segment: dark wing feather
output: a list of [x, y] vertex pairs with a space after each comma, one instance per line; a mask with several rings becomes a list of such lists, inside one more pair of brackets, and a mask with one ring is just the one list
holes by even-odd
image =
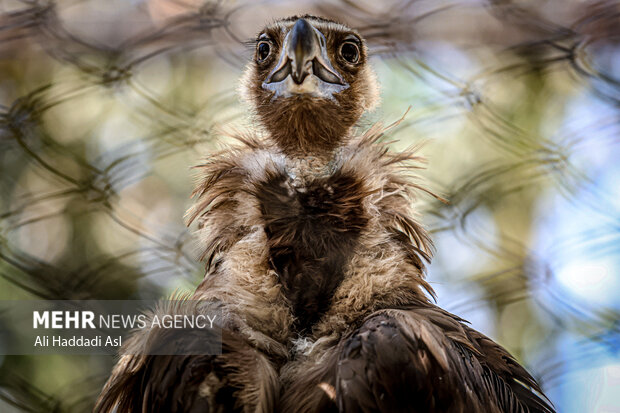
[[[96, 405], [94, 412], [155, 413], [210, 412], [273, 412], [278, 387], [276, 374], [267, 358], [237, 335], [225, 330], [222, 333], [222, 355], [127, 355], [117, 364]], [[161, 337], [162, 342], [171, 343], [166, 337]]]
[[542, 413], [551, 412], [554, 410], [550, 405], [547, 400], [540, 396], [542, 392], [541, 388], [532, 376], [502, 347], [484, 335], [464, 325], [464, 327], [469, 338], [480, 350], [478, 358], [483, 366], [489, 370], [489, 380], [497, 384], [494, 386], [498, 395], [504, 386], [509, 386], [507, 392], [520, 403], [528, 408], [531, 413]]
[[536, 393], [540, 389], [533, 379], [503, 348], [481, 334], [465, 326], [460, 319], [436, 307], [426, 305], [404, 310], [384, 310], [369, 317], [360, 328], [340, 343], [340, 353], [336, 375], [336, 402], [342, 412], [526, 412], [553, 413], [553, 408]]

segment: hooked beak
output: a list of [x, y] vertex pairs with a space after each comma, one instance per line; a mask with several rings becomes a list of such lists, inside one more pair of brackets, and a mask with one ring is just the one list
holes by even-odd
[[325, 36], [305, 19], [299, 19], [285, 38], [278, 62], [263, 84], [263, 88], [276, 92], [276, 96], [289, 96], [293, 94], [309, 93], [316, 96], [333, 98], [333, 94], [340, 92], [349, 86], [338, 72], [332, 66], [327, 54]]

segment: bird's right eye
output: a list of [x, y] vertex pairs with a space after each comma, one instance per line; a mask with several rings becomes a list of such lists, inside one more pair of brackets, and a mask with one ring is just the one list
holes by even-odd
[[340, 50], [340, 54], [344, 60], [346, 60], [348, 63], [355, 64], [359, 62], [360, 52], [359, 46], [354, 42], [350, 41], [346, 41], [341, 45]]
[[264, 61], [269, 56], [271, 49], [269, 42], [265, 41], [262, 41], [258, 43], [257, 48], [257, 60], [259, 63]]

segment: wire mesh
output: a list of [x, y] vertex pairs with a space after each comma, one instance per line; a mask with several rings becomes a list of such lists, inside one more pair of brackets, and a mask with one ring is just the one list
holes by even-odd
[[[367, 39], [383, 89], [381, 109], [364, 117], [360, 130], [379, 120], [392, 121], [413, 108], [391, 136], [394, 150], [422, 141], [430, 165], [422, 174], [429, 187], [451, 201], [447, 206], [422, 195], [419, 204], [421, 219], [432, 232], [438, 250], [428, 275], [442, 305], [501, 342], [532, 370], [560, 411], [620, 411], [619, 386], [620, 231], [620, 1], [396, 0], [378, 3], [367, 1], [260, 1], [137, 0], [100, 2], [89, 0], [25, 0], [0, 2], [0, 299], [140, 299], [160, 297], [179, 289], [192, 290], [203, 276], [192, 234], [182, 216], [191, 203], [192, 166], [220, 144], [229, 128], [251, 129], [256, 127], [248, 108], [237, 98], [238, 79], [252, 52], [247, 43], [265, 22], [288, 15], [312, 13], [340, 20], [355, 28]], [[80, 412], [89, 411], [113, 361], [104, 357], [0, 357], [0, 411]]]

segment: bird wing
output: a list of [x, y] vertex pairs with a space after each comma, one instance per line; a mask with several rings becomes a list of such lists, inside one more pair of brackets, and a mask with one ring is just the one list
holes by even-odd
[[385, 310], [372, 314], [357, 330], [341, 341], [334, 381], [336, 402], [341, 412], [470, 412], [474, 411], [551, 413], [555, 410], [539, 395], [540, 389], [535, 381], [506, 350], [482, 334], [466, 326], [461, 319], [434, 306], [424, 305], [414, 308]]
[[[268, 358], [238, 334], [222, 327], [221, 338], [208, 330], [180, 330], [176, 332], [170, 329], [138, 330], [123, 347], [126, 354], [121, 357], [101, 393], [94, 409], [95, 413], [123, 412], [128, 413], [165, 413], [249, 411], [260, 413], [268, 413], [273, 411], [278, 390], [277, 374]], [[211, 346], [204, 346], [207, 340], [217, 343], [221, 340], [221, 354], [206, 354], [219, 352]], [[173, 355], [181, 345], [188, 352], [184, 355]]]

